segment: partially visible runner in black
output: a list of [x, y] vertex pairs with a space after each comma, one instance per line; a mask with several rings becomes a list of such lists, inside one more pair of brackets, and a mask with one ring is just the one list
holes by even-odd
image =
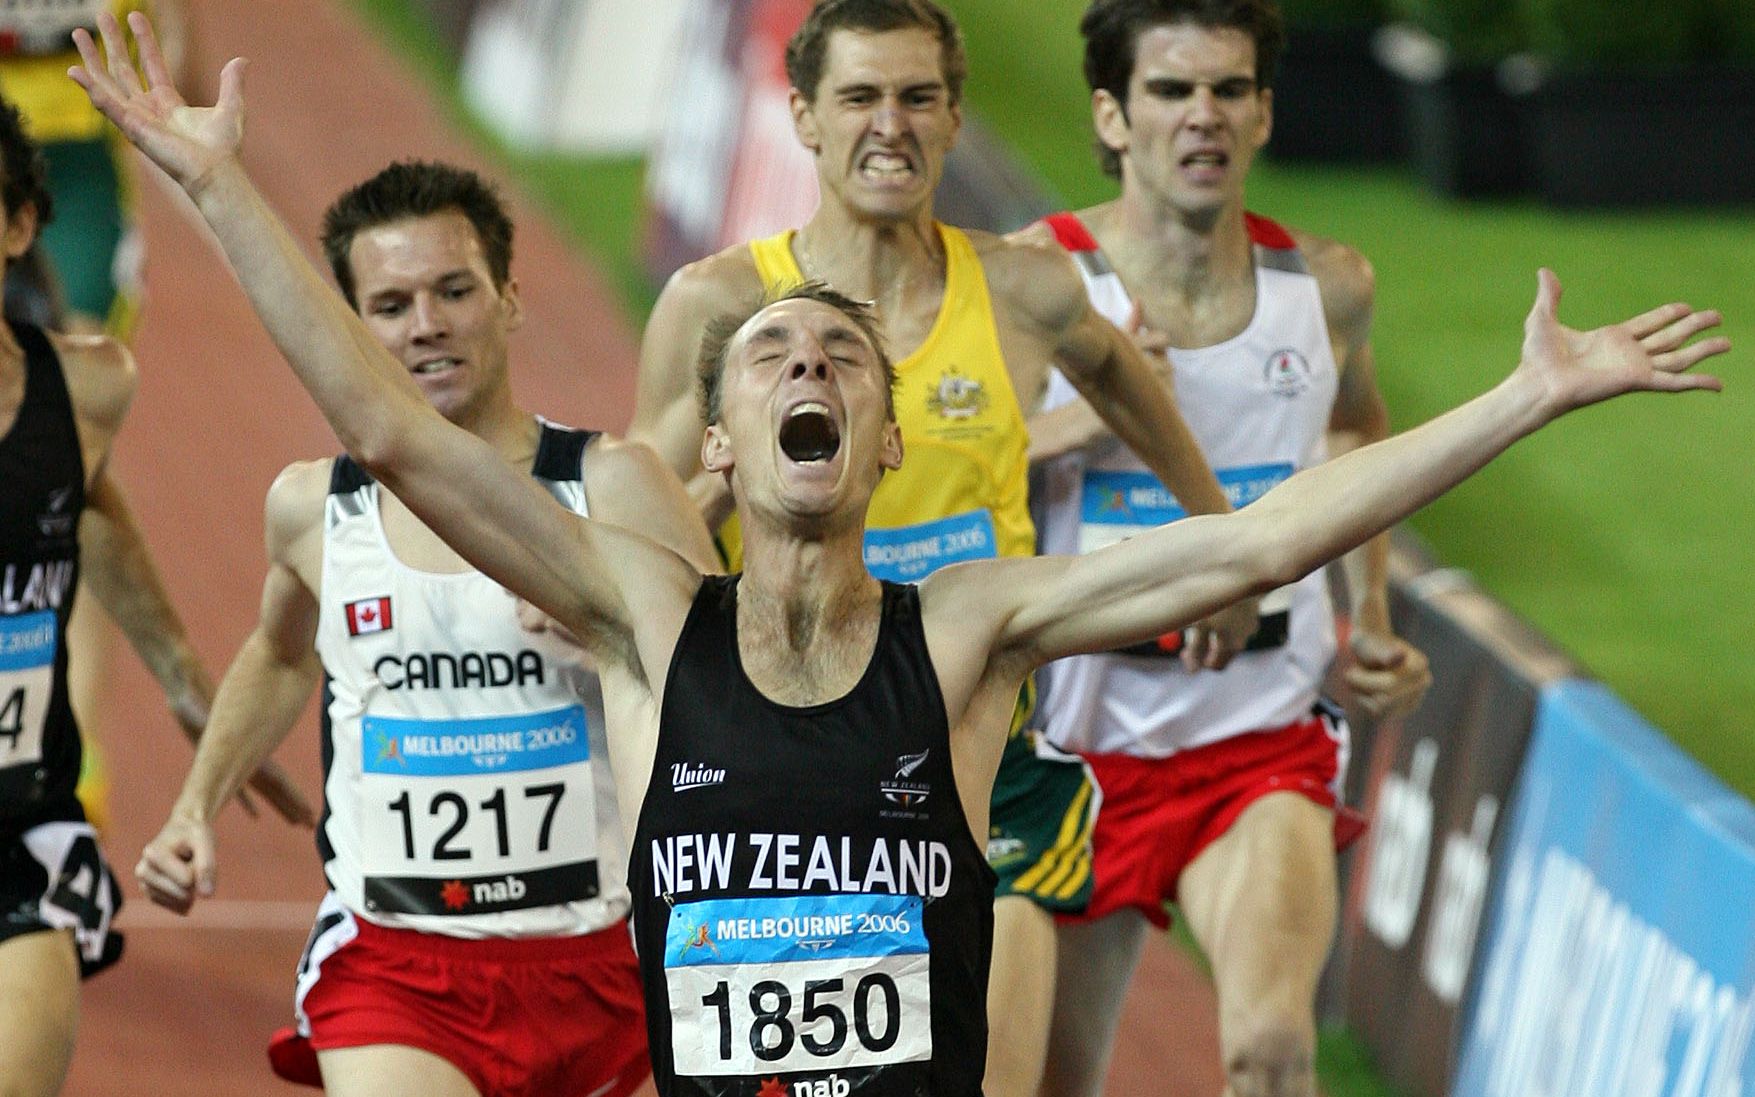
[[[212, 689], [169, 602], [123, 495], [105, 465], [134, 389], [134, 368], [126, 348], [108, 337], [60, 335], [23, 322], [0, 323], [0, 1092], [35, 1095], [57, 1093], [73, 1054], [80, 980], [117, 960], [122, 938], [109, 930], [121, 896], [76, 793], [83, 747], [68, 695], [67, 625], [81, 576], [161, 683], [176, 718], [192, 736], [203, 727]], [[7, 264], [22, 259], [52, 211], [40, 157], [11, 107], [0, 101], [0, 198], [4, 203], [3, 249]], [[267, 776], [271, 800], [288, 818], [309, 818], [309, 808], [277, 770]]]

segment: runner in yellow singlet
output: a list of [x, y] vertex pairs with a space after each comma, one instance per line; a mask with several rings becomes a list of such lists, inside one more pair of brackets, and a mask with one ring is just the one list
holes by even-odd
[[[954, 21], [929, 0], [830, 0], [817, 4], [787, 48], [796, 134], [816, 159], [821, 203], [809, 222], [795, 232], [728, 249], [677, 272], [654, 308], [646, 334], [633, 436], [654, 446], [686, 479], [711, 522], [729, 511], [726, 483], [701, 472], [702, 419], [693, 386], [701, 334], [710, 319], [746, 306], [768, 288], [818, 278], [854, 297], [876, 302], [899, 378], [894, 398], [907, 460], [880, 484], [872, 501], [864, 546], [867, 569], [880, 578], [913, 581], [949, 563], [985, 557], [1034, 554], [1034, 535], [1026, 508], [1027, 438], [1021, 407], [1034, 407], [1055, 361], [1118, 434], [1137, 450], [1192, 512], [1225, 510], [1225, 500], [1164, 389], [1130, 339], [1092, 310], [1072, 263], [1058, 248], [1014, 243], [992, 234], [951, 228], [934, 220], [932, 195], [959, 124], [963, 55]], [[1034, 688], [1026, 685], [995, 788], [988, 853], [998, 877], [987, 1094], [1033, 1094], [1045, 1051], [1054, 972], [1053, 911], [1080, 908], [1089, 890], [1089, 836], [1099, 798], [1081, 763], [1036, 750], [1029, 724]], [[1254, 626], [1250, 610], [1233, 613], [1190, 645], [1212, 665], [1221, 665]], [[725, 541], [734, 568], [742, 564], [735, 529]]]

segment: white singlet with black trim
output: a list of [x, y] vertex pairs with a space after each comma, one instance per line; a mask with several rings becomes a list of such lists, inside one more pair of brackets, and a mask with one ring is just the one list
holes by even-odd
[[[1262, 598], [1262, 632], [1224, 671], [1188, 673], [1169, 652], [1080, 656], [1055, 662], [1043, 670], [1042, 717], [1049, 740], [1064, 750], [1157, 758], [1252, 731], [1278, 727], [1308, 717], [1337, 648], [1326, 575], [1320, 570]], [[1287, 231], [1253, 214], [1248, 219], [1255, 268], [1256, 308], [1242, 333], [1212, 347], [1169, 350], [1178, 407], [1235, 507], [1245, 506], [1297, 471], [1322, 463], [1339, 380], [1317, 282]], [[1042, 553], [1085, 553], [1187, 514], [1124, 444], [1113, 440], [1047, 461], [1038, 470], [1040, 490], [1034, 503]], [[1135, 303], [1094, 239], [1074, 216], [1062, 213], [1048, 220], [1058, 239], [1073, 255], [1095, 307], [1119, 326], [1129, 322]], [[1079, 398], [1070, 383], [1056, 371], [1043, 401], [1045, 411]]]
[[[348, 457], [337, 458], [326, 503], [321, 603], [316, 649], [325, 669], [324, 758], [326, 806], [317, 841], [330, 885], [349, 910], [380, 925], [462, 937], [564, 936], [598, 931], [627, 917], [626, 849], [607, 761], [601, 688], [572, 648], [549, 633], [529, 633], [517, 621], [515, 596], [478, 571], [431, 574], [399, 562], [385, 538], [377, 485]], [[567, 508], [584, 516], [583, 452], [591, 434], [544, 424], [532, 475]]]

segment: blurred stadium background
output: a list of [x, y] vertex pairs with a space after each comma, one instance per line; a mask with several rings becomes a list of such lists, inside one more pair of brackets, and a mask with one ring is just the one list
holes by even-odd
[[[1755, 1091], [1749, 1048], [1755, 967], [1755, 593], [1755, 424], [1743, 353], [1725, 365], [1729, 391], [1715, 399], [1639, 401], [1574, 418], [1521, 446], [1415, 520], [1399, 564], [1398, 613], [1433, 656], [1439, 685], [1419, 715], [1393, 727], [1362, 728], [1351, 785], [1378, 825], [1349, 863], [1321, 1066], [1328, 1094], [1735, 1093]], [[1673, 297], [1724, 308], [1733, 341], [1752, 337], [1755, 162], [1755, 18], [1745, 0], [1478, 0], [1465, 4], [1288, 3], [1295, 30], [1279, 107], [1284, 150], [1256, 169], [1252, 208], [1358, 246], [1376, 263], [1378, 373], [1396, 423], [1413, 424], [1495, 382], [1513, 361], [1537, 266], [1552, 265], [1568, 284], [1567, 320], [1586, 327]], [[524, 202], [518, 268], [534, 322], [517, 344], [521, 397], [572, 422], [620, 430], [631, 412], [634, 339], [663, 272], [730, 215], [790, 219], [787, 210], [731, 209], [738, 170], [785, 173], [785, 139], [773, 142], [771, 47], [803, 0], [195, 0], [197, 66], [208, 73], [233, 52], [252, 56], [250, 163], [304, 239], [331, 192], [401, 155], [447, 156], [484, 166]], [[280, 371], [235, 290], [163, 194], [147, 194], [153, 256], [141, 353], [144, 391], [117, 458], [210, 664], [219, 669], [247, 628], [260, 568], [258, 499], [281, 464], [334, 448], [313, 410]], [[184, 929], [133, 902], [130, 963], [92, 985], [71, 1092], [273, 1093], [259, 1039], [287, 1016], [293, 963], [319, 879], [306, 837], [229, 818], [221, 837], [226, 904]], [[1111, 193], [1094, 166], [1075, 26], [1083, 0], [946, 0], [965, 28], [975, 120], [945, 217], [1014, 227], [1045, 203], [1083, 205]], [[1189, 1093], [1218, 1093], [1210, 997], [1182, 953], [1166, 947], [1142, 972], [1111, 1094], [1158, 1093], [1172, 1065]], [[113, 860], [127, 866], [162, 818], [187, 757], [176, 748], [118, 780]], [[1502, 120], [1457, 147], [1418, 129], [1446, 75], [1488, 70], [1517, 94], [1461, 112]], [[705, 154], [676, 129], [728, 159], [690, 238], [672, 204], [649, 208], [650, 179]], [[1579, 94], [1620, 105], [1594, 132], [1610, 166], [1534, 146]], [[189, 429], [224, 398], [258, 410], [239, 447]], [[177, 531], [218, 525], [246, 546], [219, 572]], [[1649, 107], [1650, 87], [1706, 83], [1721, 98]], [[1633, 92], [1575, 88], [1595, 63], [1642, 81]], [[118, 673], [126, 713], [156, 705], [136, 667]], [[1368, 72], [1325, 85], [1318, 70], [1351, 51]], [[233, 490], [204, 492], [215, 461], [233, 461]], [[720, 57], [717, 70], [678, 70], [688, 46]], [[314, 752], [305, 741], [286, 748], [316, 789]], [[1692, 151], [1679, 119], [1708, 124], [1707, 152]], [[1633, 189], [1642, 170], [1690, 201]], [[1293, 130], [1298, 94], [1326, 108]], [[1509, 180], [1479, 168], [1512, 160], [1524, 166]]]

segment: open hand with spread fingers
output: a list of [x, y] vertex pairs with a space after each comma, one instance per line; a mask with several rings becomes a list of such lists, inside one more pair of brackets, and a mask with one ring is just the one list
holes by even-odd
[[137, 72], [128, 50], [127, 36], [114, 16], [106, 12], [98, 20], [102, 49], [83, 28], [72, 33], [83, 64], [69, 69], [69, 75], [84, 88], [95, 107], [114, 123], [131, 142], [193, 196], [217, 167], [235, 156], [243, 135], [243, 75], [246, 63], [241, 57], [230, 60], [221, 71], [218, 101], [210, 108], [188, 106], [175, 86], [149, 19], [140, 12], [130, 13], [129, 24], [138, 47], [141, 72]]
[[1723, 385], [1716, 376], [1687, 372], [1704, 360], [1728, 352], [1730, 341], [1721, 335], [1691, 343], [1695, 336], [1718, 326], [1723, 320], [1716, 310], [1697, 310], [1682, 302], [1661, 306], [1619, 323], [1581, 332], [1561, 324], [1556, 316], [1562, 287], [1552, 270], [1539, 270], [1537, 299], [1526, 321], [1521, 360], [1516, 373], [1540, 387], [1551, 417], [1632, 391], [1676, 392], [1699, 389], [1718, 391]]

